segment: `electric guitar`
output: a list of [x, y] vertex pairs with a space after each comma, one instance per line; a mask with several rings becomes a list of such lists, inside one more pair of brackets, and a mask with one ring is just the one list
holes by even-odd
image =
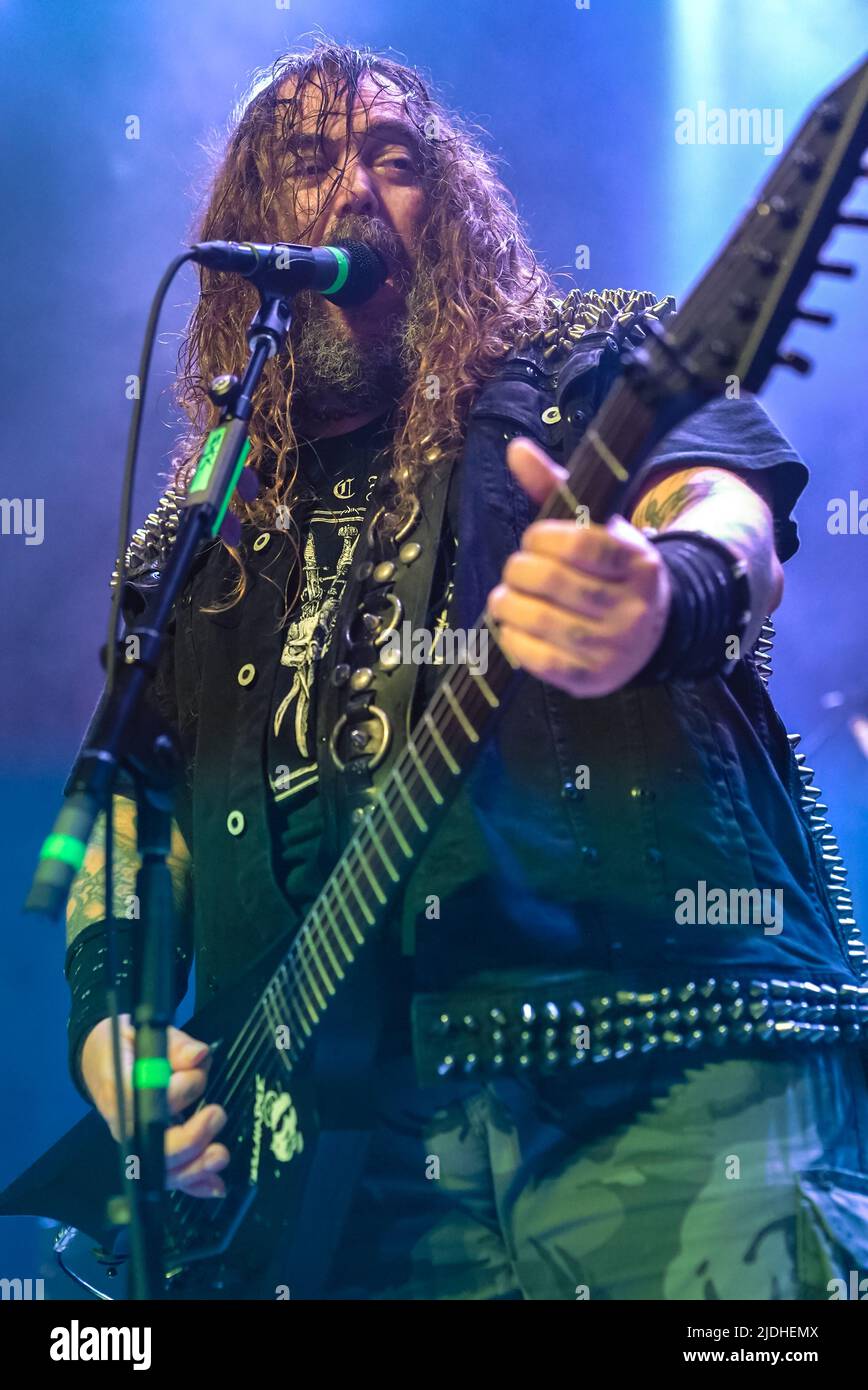
[[[273, 1297], [282, 1277], [278, 1253], [297, 1221], [318, 1143], [317, 1108], [309, 1066], [313, 1043], [387, 916], [412, 868], [517, 681], [517, 674], [498, 645], [496, 625], [483, 614], [491, 639], [486, 673], [466, 661], [450, 669], [421, 716], [368, 813], [353, 835], [292, 942], [280, 941], [231, 992], [215, 1001], [185, 1026], [197, 1039], [226, 1039], [212, 1069], [206, 1100], [221, 1104], [230, 1117], [221, 1137], [232, 1153], [225, 1198], [203, 1201], [172, 1192], [167, 1199], [165, 1274], [167, 1293], [181, 1297]], [[601, 302], [594, 326], [631, 342], [624, 369], [569, 461], [569, 481], [541, 508], [541, 517], [574, 518], [580, 505], [595, 522], [610, 516], [651, 446], [680, 420], [736, 382], [740, 390], [757, 392], [777, 362], [804, 372], [811, 365], [798, 353], [778, 350], [793, 320], [824, 323], [829, 317], [799, 308], [798, 299], [815, 274], [852, 275], [852, 267], [821, 263], [817, 256], [835, 226], [867, 227], [868, 218], [844, 213], [841, 205], [858, 176], [868, 140], [868, 62], [863, 62], [814, 107], [712, 265], [695, 286], [679, 314], [666, 323], [668, 304]], [[57, 1250], [62, 1263], [74, 1265], [74, 1245], [96, 1241], [99, 1276], [86, 1281], [96, 1295], [107, 1297], [124, 1259], [126, 1227], [111, 1225], [109, 1199], [119, 1189], [117, 1150], [101, 1117], [89, 1114], [0, 1196], [0, 1214], [50, 1216], [66, 1225]]]

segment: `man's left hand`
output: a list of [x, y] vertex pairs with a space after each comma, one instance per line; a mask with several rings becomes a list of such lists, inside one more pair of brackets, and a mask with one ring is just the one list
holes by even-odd
[[[605, 696], [626, 684], [644, 667], [661, 641], [669, 611], [671, 592], [668, 570], [649, 539], [622, 517], [614, 516], [604, 526], [549, 519], [532, 523], [524, 533], [520, 549], [505, 561], [501, 582], [490, 593], [486, 612], [498, 623], [498, 639], [507, 656], [531, 674], [577, 697]], [[514, 475], [534, 500], [540, 504], [567, 474], [532, 440], [518, 437], [509, 444], [506, 458]]]

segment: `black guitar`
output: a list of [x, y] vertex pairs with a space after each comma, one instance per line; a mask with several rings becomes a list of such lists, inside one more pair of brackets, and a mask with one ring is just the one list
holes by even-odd
[[[225, 1199], [204, 1202], [173, 1192], [168, 1200], [166, 1278], [168, 1291], [182, 1297], [274, 1297], [282, 1275], [273, 1257], [293, 1231], [318, 1141], [316, 1106], [307, 1066], [313, 1040], [401, 891], [405, 880], [514, 685], [517, 675], [497, 643], [497, 626], [482, 615], [491, 637], [486, 673], [465, 662], [450, 669], [419, 720], [368, 814], [353, 835], [292, 943], [280, 942], [234, 989], [185, 1025], [197, 1039], [226, 1039], [212, 1070], [207, 1099], [223, 1106], [230, 1117], [222, 1136], [233, 1155]], [[868, 66], [866, 61], [823, 98], [806, 120], [713, 264], [695, 286], [679, 315], [664, 325], [669, 303], [598, 301], [595, 327], [642, 343], [628, 352], [625, 370], [569, 460], [569, 481], [541, 510], [543, 517], [573, 517], [581, 505], [596, 522], [611, 515], [637, 467], [664, 432], [736, 380], [742, 390], [756, 392], [778, 361], [804, 371], [809, 364], [796, 353], [778, 354], [781, 341], [792, 320], [828, 321], [798, 307], [799, 296], [816, 273], [849, 274], [852, 268], [819, 263], [818, 253], [835, 225], [867, 226], [868, 219], [841, 213], [842, 201], [861, 172], [860, 161], [868, 143]], [[105, 1277], [92, 1282], [104, 1297], [123, 1256], [123, 1228], [109, 1226], [106, 1202], [117, 1189], [117, 1155], [105, 1124], [93, 1113], [77, 1125], [0, 1196], [0, 1213], [49, 1216], [101, 1242], [98, 1258]], [[74, 1266], [72, 1230], [61, 1239], [61, 1259]]]

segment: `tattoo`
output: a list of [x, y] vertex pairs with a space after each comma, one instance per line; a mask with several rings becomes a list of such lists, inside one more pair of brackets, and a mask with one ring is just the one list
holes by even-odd
[[727, 472], [698, 467], [661, 477], [649, 490], [633, 510], [632, 524], [638, 528], [647, 527], [663, 533], [672, 522], [689, 513], [682, 525], [688, 530], [705, 531], [729, 546], [735, 555], [747, 563], [753, 615], [744, 637], [745, 648], [752, 646], [759, 632], [763, 614], [772, 612], [780, 601], [783, 584], [780, 565], [775, 554], [773, 511], [767, 489], [761, 479], [758, 486]]
[[716, 497], [725, 502], [715, 520], [714, 534], [723, 541], [735, 544], [741, 550], [752, 554], [763, 543], [764, 533], [757, 520], [750, 519], [741, 511], [725, 505], [727, 494], [726, 482], [711, 478], [693, 476], [666, 493], [665, 488], [671, 479], [663, 479], [641, 502], [635, 512], [633, 523], [637, 528], [650, 527], [659, 532], [665, 530], [668, 525], [698, 503]]
[[[81, 868], [74, 882], [67, 905], [66, 944], [68, 948], [82, 929], [105, 918], [104, 876], [105, 856], [105, 816], [100, 814]], [[136, 811], [134, 803], [123, 796], [114, 799], [113, 830], [113, 870], [114, 916], [120, 918], [129, 916], [127, 908], [136, 891], [136, 878], [139, 865], [136, 838]], [[168, 862], [172, 876], [176, 906], [179, 912], [186, 914], [190, 890], [189, 855], [180, 833], [173, 827], [172, 849]]]
[[715, 484], [709, 480], [694, 479], [683, 483], [667, 494], [661, 495], [665, 481], [652, 490], [640, 504], [633, 518], [633, 524], [638, 528], [651, 527], [658, 531], [662, 530], [690, 506], [713, 494]]

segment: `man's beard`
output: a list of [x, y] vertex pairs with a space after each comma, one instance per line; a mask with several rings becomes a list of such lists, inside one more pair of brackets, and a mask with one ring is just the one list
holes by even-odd
[[331, 241], [361, 240], [384, 254], [395, 284], [406, 294], [406, 310], [388, 314], [380, 321], [366, 324], [364, 336], [354, 337], [334, 320], [321, 296], [306, 291], [296, 296], [294, 319], [290, 337], [295, 362], [291, 411], [294, 425], [302, 431], [381, 408], [385, 410], [400, 398], [418, 367], [421, 307], [429, 296], [423, 292], [424, 273], [415, 271], [399, 238], [381, 222], [351, 214], [335, 223], [330, 236]]

